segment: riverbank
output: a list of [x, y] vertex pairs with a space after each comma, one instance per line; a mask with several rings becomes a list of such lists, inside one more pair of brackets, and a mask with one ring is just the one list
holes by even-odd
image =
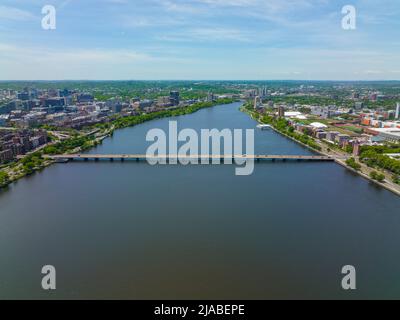
[[384, 183], [382, 183], [378, 181], [373, 179], [367, 174], [362, 172], [363, 171], [358, 171], [352, 168], [345, 163], [347, 162], [337, 159], [336, 158], [335, 162], [340, 165], [349, 170], [359, 175], [369, 181], [377, 185], [386, 189], [399, 196], [400, 196], [400, 189], [398, 188], [393, 187], [393, 186], [388, 184], [388, 180]]
[[[335, 158], [335, 162], [350, 171], [357, 174], [371, 182], [390, 191], [400, 197], [400, 186], [397, 185], [391, 182], [385, 173], [385, 182], [380, 182], [372, 178], [369, 174], [373, 170], [364, 164], [360, 162], [361, 170], [356, 170], [348, 165], [346, 162], [350, 157], [347, 153], [337, 150], [331, 151], [328, 147], [324, 146], [321, 142], [314, 140], [320, 146], [321, 150], [318, 150], [294, 138], [275, 128], [273, 124], [267, 123], [270, 125], [271, 129], [278, 133], [295, 142], [318, 154]], [[265, 124], [262, 120], [244, 106], [241, 109], [241, 111], [247, 114], [256, 121], [261, 124]], [[344, 159], [339, 159], [338, 157], [342, 157]], [[330, 152], [327, 151], [330, 150]]]
[[87, 129], [90, 134], [84, 132], [79, 135], [70, 138], [63, 141], [59, 141], [48, 146], [31, 154], [27, 155], [23, 158], [7, 165], [0, 170], [0, 190], [7, 188], [10, 184], [44, 169], [56, 162], [42, 156], [47, 155], [59, 155], [67, 153], [77, 153], [88, 150], [101, 144], [103, 140], [113, 135], [115, 130], [131, 127], [149, 121], [162, 118], [186, 115], [197, 112], [199, 110], [225, 104], [233, 103], [234, 99], [221, 99], [214, 102], [203, 102], [194, 104], [186, 107], [160, 111], [152, 113], [126, 117], [118, 117], [110, 122], [95, 125]]

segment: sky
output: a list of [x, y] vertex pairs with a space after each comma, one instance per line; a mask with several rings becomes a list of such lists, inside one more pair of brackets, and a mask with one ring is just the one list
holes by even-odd
[[[400, 0], [43, 0], [0, 0], [0, 80], [341, 80], [400, 80]], [[356, 30], [346, 30], [342, 29], [342, 7], [349, 4], [356, 8]], [[42, 29], [42, 8], [46, 5], [53, 5], [56, 9], [56, 30], [46, 30]]]

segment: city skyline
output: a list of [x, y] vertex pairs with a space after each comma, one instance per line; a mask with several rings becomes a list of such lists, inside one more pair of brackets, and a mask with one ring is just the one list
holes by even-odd
[[[78, 2], [73, 0], [48, 2], [48, 0], [13, 1], [5, 0], [0, 7], [0, 80], [196, 80], [200, 79], [215, 80], [394, 80], [400, 79], [400, 61], [396, 58], [400, 45], [396, 35], [400, 23], [395, 18], [400, 12], [400, 5], [393, 0], [385, 0], [377, 4], [369, 0], [346, 1], [312, 0], [293, 1], [225, 0], [207, 0], [173, 1], [162, 0], [142, 1], [110, 0]], [[41, 8], [49, 3], [57, 9], [57, 30], [43, 30], [41, 26]], [[344, 5], [353, 5], [357, 10], [357, 30], [343, 30], [341, 24], [343, 16], [341, 10]]]

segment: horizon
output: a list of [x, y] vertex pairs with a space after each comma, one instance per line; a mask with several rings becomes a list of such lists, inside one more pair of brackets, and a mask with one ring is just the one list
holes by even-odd
[[382, 80], [377, 79], [369, 80], [324, 80], [310, 79], [312, 80], [304, 79], [259, 79], [261, 80], [253, 79], [92, 79], [53, 79], [33, 80], [26, 79], [8, 80], [4, 79], [0, 81], [1, 82], [237, 82], [241, 81], [246, 82], [363, 82], [367, 83], [376, 82], [400, 82], [400, 79]]

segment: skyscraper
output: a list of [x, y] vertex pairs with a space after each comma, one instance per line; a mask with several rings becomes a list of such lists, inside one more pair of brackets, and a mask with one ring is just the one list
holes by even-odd
[[258, 95], [262, 98], [266, 97], [268, 94], [268, 92], [267, 87], [263, 86], [265, 87], [260, 87], [258, 90]]
[[285, 117], [285, 108], [282, 106], [281, 105], [278, 109], [278, 116], [281, 118]]
[[170, 94], [170, 101], [173, 106], [175, 106], [179, 105], [180, 99], [180, 95], [178, 91], [171, 91]]
[[395, 119], [399, 119], [400, 117], [400, 102], [398, 102], [397, 105], [396, 110]]
[[213, 102], [214, 100], [214, 94], [210, 91], [209, 93], [208, 91], [207, 98], [208, 103], [209, 102]]
[[358, 141], [355, 141], [353, 145], [353, 156], [355, 157], [359, 157], [360, 153], [360, 145]]
[[256, 96], [254, 99], [254, 109], [258, 110], [257, 109], [261, 106], [261, 100], [259, 96]]

